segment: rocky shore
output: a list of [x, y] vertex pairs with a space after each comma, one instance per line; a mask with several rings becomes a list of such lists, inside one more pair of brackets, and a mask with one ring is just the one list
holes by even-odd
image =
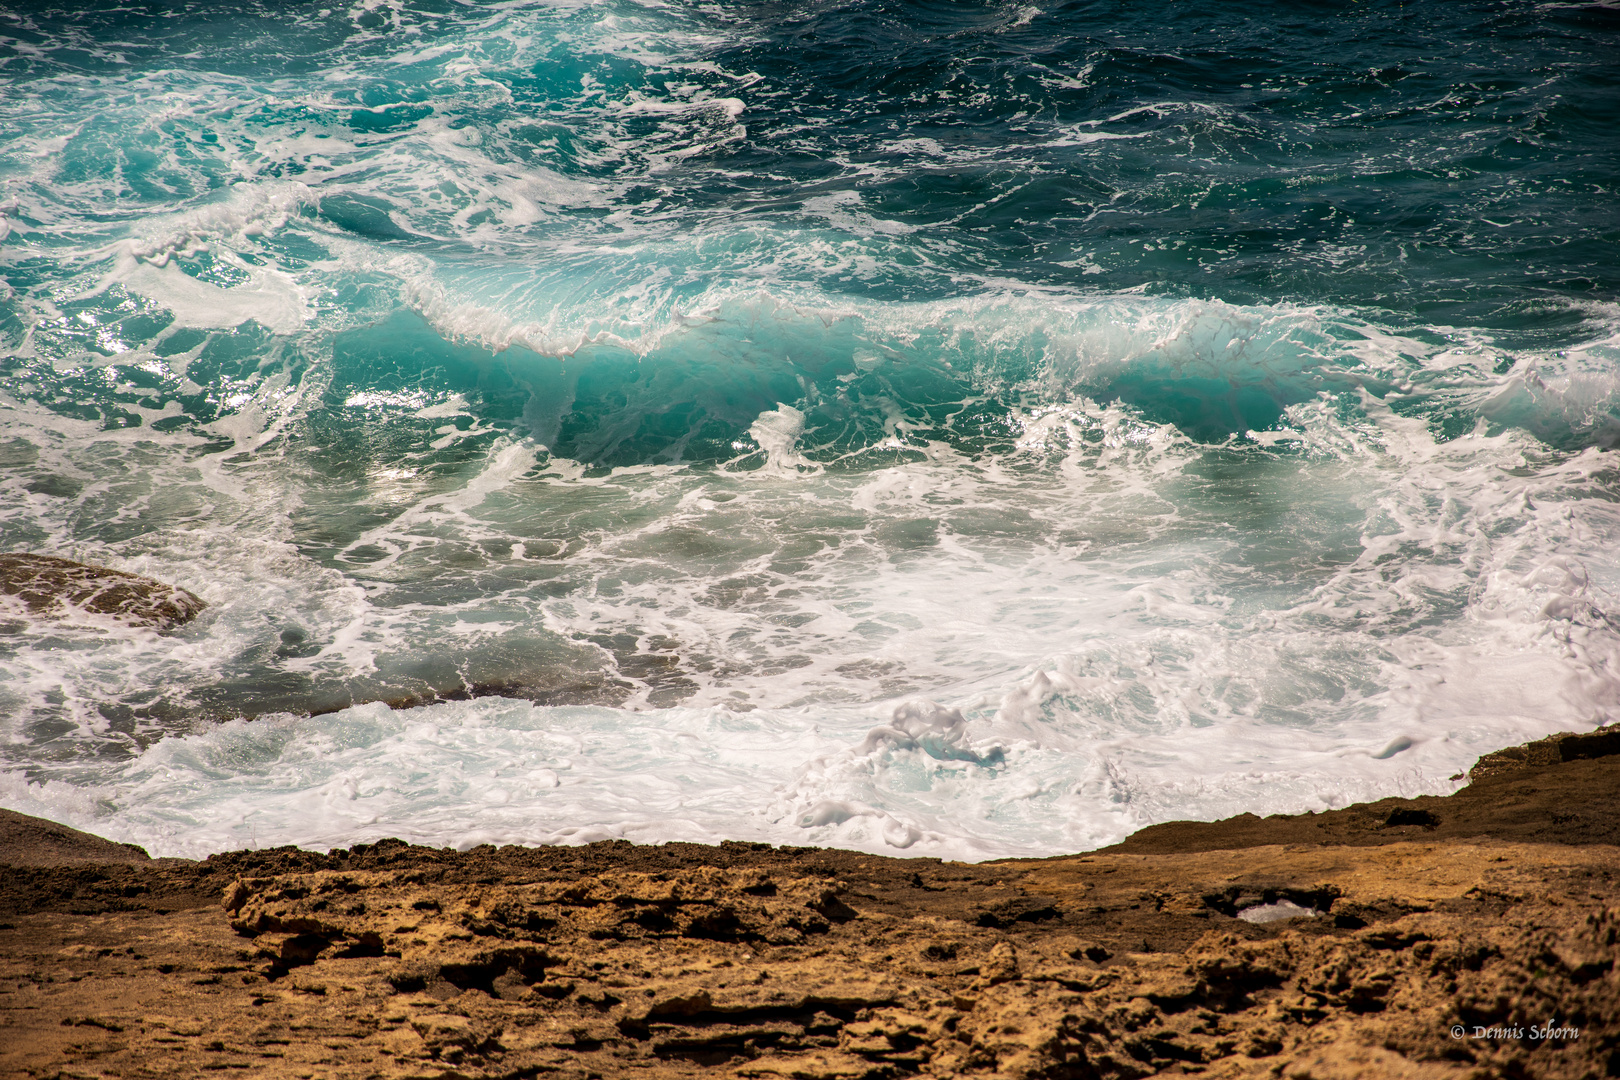
[[1326, 814], [1157, 825], [1108, 850], [1066, 857], [970, 865], [756, 845], [434, 850], [387, 841], [323, 855], [291, 849], [230, 853], [199, 862], [147, 859], [142, 851], [10, 812], [0, 818], [0, 1075], [26, 1077], [250, 1075], [301, 1077], [772, 1077], [839, 1080], [913, 1075], [1007, 1077], [1572, 1078], [1620, 1075], [1620, 732], [1551, 739], [1483, 759], [1468, 785], [1449, 798], [1393, 799]]

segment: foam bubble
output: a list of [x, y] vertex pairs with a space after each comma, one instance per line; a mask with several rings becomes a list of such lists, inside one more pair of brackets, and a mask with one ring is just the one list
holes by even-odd
[[810, 462], [797, 452], [797, 445], [804, 432], [804, 414], [793, 406], [779, 404], [776, 409], [762, 412], [749, 428], [747, 433], [757, 442], [767, 459], [767, 468], [780, 473], [795, 473], [801, 465], [813, 467]]
[[246, 282], [226, 289], [191, 277], [172, 264], [158, 265], [131, 257], [103, 280], [105, 285], [120, 283], [153, 300], [173, 315], [178, 325], [203, 328], [234, 327], [251, 320], [275, 333], [288, 334], [300, 328], [305, 320], [306, 302], [301, 289], [286, 275], [274, 271], [254, 270]]

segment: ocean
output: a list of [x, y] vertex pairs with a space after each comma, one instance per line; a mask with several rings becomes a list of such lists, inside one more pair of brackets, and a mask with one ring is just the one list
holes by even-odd
[[436, 846], [738, 840], [975, 860], [1087, 850], [1159, 821], [1304, 811], [1455, 789], [1481, 753], [1615, 720], [1620, 702], [1620, 11], [1610, 4], [1503, 2], [1171, 3], [866, 0], [361, 0], [332, 6], [174, 1], [119, 5], [0, 4], [0, 550], [54, 553], [188, 587], [210, 607], [176, 631], [0, 610], [0, 804], [175, 856], [290, 843], [321, 849], [392, 836]]

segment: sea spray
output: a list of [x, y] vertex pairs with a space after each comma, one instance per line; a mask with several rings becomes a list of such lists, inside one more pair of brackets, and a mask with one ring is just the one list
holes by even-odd
[[196, 21], [41, 6], [14, 17], [0, 82], [0, 546], [108, 564], [192, 590], [209, 605], [199, 620], [164, 633], [6, 613], [0, 623], [0, 801], [169, 854], [284, 842], [326, 847], [392, 835], [438, 844], [757, 839], [975, 859], [1096, 847], [1155, 820], [1325, 808], [1384, 795], [1444, 792], [1481, 752], [1614, 718], [1620, 317], [1612, 246], [1615, 94], [1601, 8], [1372, 7], [1283, 27], [1214, 7], [1185, 23], [1075, 9], [853, 5], [816, 12], [602, 3], [213, 13]]

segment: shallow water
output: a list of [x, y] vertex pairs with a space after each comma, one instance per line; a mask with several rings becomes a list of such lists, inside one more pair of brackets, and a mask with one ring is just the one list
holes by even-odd
[[1614, 718], [1620, 698], [1617, 604], [1620, 278], [1618, 13], [1602, 5], [1388, 3], [1290, 9], [1207, 4], [1150, 13], [1115, 4], [862, 3], [365, 3], [315, 14], [203, 4], [0, 12], [0, 548], [68, 555], [176, 582], [210, 602], [203, 618], [166, 636], [90, 619], [50, 623], [0, 611], [0, 803], [177, 855], [264, 844], [342, 845], [389, 835], [438, 844], [738, 838], [975, 858], [1092, 848], [1157, 820], [1318, 809], [1385, 795], [1444, 792], [1481, 752]]

